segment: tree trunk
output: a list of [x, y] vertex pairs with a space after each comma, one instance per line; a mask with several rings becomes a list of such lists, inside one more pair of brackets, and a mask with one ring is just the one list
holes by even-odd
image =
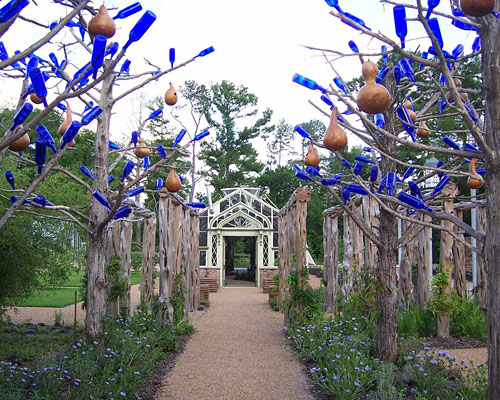
[[153, 263], [155, 251], [156, 227], [156, 216], [145, 219], [144, 225], [143, 246], [142, 262], [140, 291], [141, 293], [141, 305], [146, 306], [148, 311], [151, 311], [153, 300]]
[[[432, 269], [431, 256], [432, 258], [431, 251], [430, 242], [432, 239], [432, 228], [425, 227], [422, 231], [417, 242], [418, 246], [420, 247], [417, 252], [419, 256], [417, 261], [418, 269], [416, 296], [417, 304], [422, 308], [424, 308], [430, 296], [430, 278]], [[422, 219], [426, 222], [432, 222], [432, 217], [423, 214]]]
[[[91, 234], [89, 236], [87, 247], [87, 291], [85, 324], [86, 328], [86, 334], [90, 337], [96, 337], [103, 333], [103, 320], [105, 309], [105, 273], [106, 251], [106, 227], [100, 227], [101, 222], [106, 218], [108, 210], [94, 198], [92, 198], [89, 218]], [[108, 174], [109, 128], [112, 108], [109, 101], [112, 95], [112, 89], [115, 77], [112, 73], [103, 80], [99, 105], [103, 111], [98, 119], [94, 155], [94, 173], [93, 190], [98, 190], [105, 195], [108, 191]]]
[[[108, 229], [108, 250], [107, 248], [108, 256], [106, 262], [109, 263], [112, 257], [117, 256], [119, 257], [120, 251], [120, 235], [121, 225], [120, 221], [114, 221], [112, 228]], [[106, 313], [115, 316], [119, 315], [119, 304], [118, 299], [110, 300], [106, 298]], [[118, 282], [111, 282], [107, 281], [108, 289], [112, 285]]]
[[[447, 284], [441, 288], [441, 293], [448, 301], [451, 297], [451, 279], [453, 264], [453, 237], [445, 231], [441, 231], [440, 258], [440, 263], [441, 273], [445, 274], [447, 278]], [[437, 327], [437, 336], [441, 338], [445, 338], [449, 336], [450, 322], [450, 316], [448, 312], [438, 313], [436, 317]], [[454, 183], [450, 183], [443, 189], [442, 194], [447, 197], [443, 203], [444, 210], [446, 213], [453, 214], [453, 200], [456, 195], [457, 187]], [[453, 222], [443, 220], [441, 223], [448, 231], [453, 231]]]
[[353, 289], [353, 270], [354, 258], [352, 240], [352, 225], [351, 218], [344, 212], [344, 221], [343, 244], [343, 250], [344, 252], [343, 257], [342, 270], [343, 284], [342, 289], [343, 299], [344, 303], [348, 298]]
[[[475, 288], [476, 292], [476, 300], [481, 306], [486, 307], [487, 301], [487, 267], [483, 256], [479, 255], [477, 258], [477, 287]], [[476, 215], [477, 215], [477, 231], [482, 232], [486, 232], [487, 219], [486, 218], [486, 211], [485, 207], [478, 207]]]
[[125, 290], [123, 294], [120, 298], [120, 311], [122, 315], [128, 316], [130, 313], [131, 298], [130, 287], [131, 259], [132, 229], [132, 222], [123, 220], [122, 225], [122, 229], [120, 241], [120, 248], [121, 270], [120, 281], [124, 283]]
[[326, 282], [324, 293], [326, 307], [326, 311], [331, 313], [335, 312], [337, 304], [338, 288], [338, 218], [336, 217], [325, 216], [324, 221], [324, 279]]
[[[402, 258], [400, 262], [400, 301], [408, 310], [411, 306], [412, 283], [411, 279], [412, 275], [413, 255], [413, 241], [409, 241], [403, 246], [402, 253]], [[419, 227], [406, 221], [402, 221], [403, 225], [403, 233], [406, 235], [408, 232], [409, 236], [404, 236], [409, 239], [414, 235]]]
[[[467, 283], [465, 273], [466, 260], [465, 259], [465, 246], [461, 243], [455, 239], [453, 247], [453, 254], [455, 270], [455, 289], [458, 295], [459, 296], [467, 300]], [[462, 239], [464, 239], [464, 236], [457, 225], [454, 225], [454, 230], [456, 235]], [[459, 210], [457, 213], [457, 217], [459, 220], [463, 220], [463, 211]]]

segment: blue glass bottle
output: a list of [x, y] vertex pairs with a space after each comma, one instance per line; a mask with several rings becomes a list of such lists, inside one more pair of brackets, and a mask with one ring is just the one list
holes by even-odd
[[176, 147], [182, 140], [187, 131], [184, 129], [182, 129], [178, 134], [174, 140], [173, 145], [172, 143], [172, 148]]
[[76, 121], [72, 121], [72, 122], [66, 131], [63, 135], [62, 140], [60, 146], [60, 148], [62, 148], [67, 144], [71, 142], [76, 136], [78, 134], [79, 130], [82, 126], [80, 122]]
[[418, 198], [422, 199], [424, 198], [417, 184], [413, 181], [408, 181], [408, 186], [409, 184], [410, 189]]
[[339, 13], [343, 13], [343, 12], [338, 3], [338, 0], [325, 0], [328, 5], [336, 9]]
[[461, 149], [460, 145], [453, 140], [453, 139], [448, 136], [444, 136], [442, 139], [443, 142], [451, 148], [457, 150], [461, 150]]
[[28, 68], [28, 74], [31, 80], [35, 93], [42, 101], [45, 107], [49, 106], [48, 105], [46, 99], [47, 94], [47, 90], [44, 79], [41, 72], [38, 68]]
[[296, 131], [301, 136], [306, 139], [311, 141], [313, 140], [311, 136], [310, 136], [308, 132], [299, 125], [297, 125], [294, 127], [294, 131]]
[[93, 193], [92, 191], [92, 196], [101, 204], [111, 210], [111, 207], [108, 201], [107, 200], [100, 191], [96, 190]]
[[429, 207], [420, 199], [405, 192], [400, 192], [398, 196], [398, 199], [403, 202], [407, 204], [411, 207], [415, 209], [423, 209], [433, 213], [433, 209]]
[[45, 140], [41, 138], [37, 138], [35, 142], [35, 161], [37, 165], [38, 169], [39, 176], [42, 172], [46, 159], [46, 151], [47, 145]]
[[18, 13], [29, 4], [29, 0], [12, 0], [0, 9], [0, 23], [4, 23], [8, 21]]
[[359, 53], [359, 49], [356, 43], [352, 40], [351, 39], [348, 43], [349, 46], [354, 53]]
[[123, 50], [126, 50], [132, 43], [141, 39], [146, 32], [151, 26], [155, 21], [157, 17], [153, 12], [148, 10], [144, 13], [136, 24], [132, 29], [129, 34], [129, 38], [125, 45], [123, 46]]
[[387, 175], [385, 175], [382, 179], [379, 186], [377, 193], [380, 194], [385, 188], [386, 190], [387, 176]]
[[16, 127], [22, 124], [28, 117], [34, 108], [32, 104], [28, 102], [25, 102], [18, 110], [14, 115], [13, 120], [13, 122], [9, 129], [9, 130], [13, 131]]
[[326, 104], [327, 104], [331, 111], [332, 110], [333, 110], [334, 105], [333, 104], [329, 98], [324, 95], [323, 95], [319, 98]]
[[402, 178], [402, 180], [403, 182], [411, 176], [415, 170], [415, 168], [413, 167], [409, 167], [405, 172]]
[[93, 79], [96, 79], [98, 71], [103, 64], [107, 41], [106, 37], [102, 35], [96, 35], [94, 38], [93, 49], [91, 59], [91, 63], [93, 71]]
[[465, 143], [463, 149], [464, 151], [468, 151], [477, 152], [481, 153], [482, 151], [481, 149], [468, 143]]
[[405, 49], [405, 39], [408, 33], [408, 30], [406, 18], [406, 10], [404, 5], [398, 5], [393, 8], [393, 12], [395, 25], [396, 35], [400, 38], [401, 44], [401, 48]]
[[477, 36], [474, 41], [472, 47], [472, 51], [475, 53], [481, 51], [481, 37], [479, 36]]
[[348, 202], [350, 197], [351, 192], [345, 187], [343, 187], [342, 192], [342, 198], [345, 206]]
[[292, 77], [293, 82], [297, 83], [309, 89], [314, 90], [320, 90], [323, 94], [327, 94], [327, 90], [319, 85], [314, 81], [310, 79], [298, 74], [294, 74], [293, 79]]
[[[367, 26], [366, 25], [364, 21], [358, 17], [350, 13], [346, 12], [342, 12], [342, 16], [343, 15], [352, 21], [356, 23], [364, 28], [369, 31], [371, 31], [371, 29]], [[361, 30], [360, 28], [354, 25], [354, 24], [347, 20], [341, 19], [343, 23], [357, 30]]]
[[214, 52], [214, 47], [212, 46], [209, 47], [201, 51], [195, 58], [198, 57], [203, 57]]
[[465, 14], [462, 13], [461, 10], [452, 6], [452, 12], [453, 16], [457, 17], [462, 18], [462, 20], [454, 19], [452, 21], [452, 25], [462, 30], [471, 31], [478, 31], [477, 27], [471, 25], [465, 22]]
[[410, 136], [413, 142], [417, 141], [416, 140], [415, 134], [415, 130], [413, 126], [413, 122], [411, 118], [408, 113], [408, 111], [405, 106], [401, 106], [396, 109], [398, 115], [405, 130]]
[[128, 160], [125, 165], [123, 169], [123, 171], [121, 181], [122, 183], [128, 177], [134, 168], [135, 166], [134, 162]]
[[162, 178], [158, 178], [156, 184], [157, 190], [160, 191], [163, 186], [163, 180]]
[[165, 159], [166, 157], [166, 153], [162, 145], [157, 145], [157, 147], [156, 147], [159, 154], [161, 158]]
[[133, 131], [131, 135], [131, 142], [134, 146], [135, 147], [136, 147], [138, 142], [139, 132], [135, 131]]
[[452, 52], [452, 55], [455, 60], [462, 54], [464, 50], [464, 46], [462, 44], [458, 44]]
[[400, 66], [398, 62], [393, 68], [394, 79], [395, 78], [397, 84], [399, 85], [401, 80], [403, 76], [403, 74]]
[[391, 196], [392, 196], [394, 191], [396, 187], [396, 176], [395, 172], [392, 171], [387, 174], [387, 176], [386, 187], [388, 195]]
[[357, 162], [354, 167], [353, 170], [353, 174], [357, 176], [361, 174], [362, 171], [365, 164], [366, 163], [358, 162]]
[[114, 181], [114, 177], [111, 175], [109, 175], [108, 178], [108, 184], [109, 184]]
[[352, 167], [352, 165], [348, 160], [344, 159], [343, 159], [342, 158], [341, 163], [342, 166], [350, 171], [351, 171]]
[[84, 175], [89, 178], [89, 179], [94, 180], [94, 178], [91, 172], [86, 166], [82, 165], [80, 168], [80, 170], [82, 173]]
[[120, 207], [116, 212], [113, 218], [116, 220], [122, 218], [127, 218], [130, 214], [132, 212], [131, 208], [127, 205]]
[[429, 0], [427, 1], [428, 7], [427, 13], [426, 15], [426, 19], [430, 19], [429, 18], [435, 8], [439, 5], [440, 1], [441, 0]]
[[7, 171], [6, 170], [5, 175], [6, 180], [12, 188], [12, 190], [15, 190], [15, 180], [12, 172], [11, 171]]
[[386, 45], [382, 45], [381, 48], [382, 57], [385, 64], [389, 63], [388, 62], [388, 50]]
[[344, 83], [339, 77], [335, 77], [333, 80], [337, 87], [342, 90], [346, 95], [348, 92]]
[[446, 174], [445, 174], [438, 183], [431, 194], [432, 197], [444, 189], [445, 186], [449, 183], [450, 179], [448, 175]]
[[123, 63], [120, 69], [120, 75], [124, 74], [128, 76], [130, 73], [130, 69], [131, 61], [128, 59], [126, 59]]
[[306, 181], [315, 182], [315, 180], [308, 176], [301, 168], [296, 165], [294, 165], [295, 172], [295, 176], [300, 179]]
[[414, 74], [413, 70], [411, 66], [408, 58], [402, 58], [399, 63], [401, 67], [401, 69], [404, 75], [405, 76], [410, 79], [411, 82], [415, 82]]
[[370, 176], [370, 181], [373, 185], [376, 181], [378, 176], [378, 172], [379, 170], [378, 166], [374, 165], [373, 165], [371, 169]]
[[362, 163], [369, 164], [375, 164], [375, 162], [371, 159], [365, 156], [359, 154], [355, 156], [355, 160]]
[[150, 160], [148, 156], [145, 156], [143, 159], [143, 167], [146, 172], [149, 169], [150, 165]]
[[206, 208], [206, 204], [203, 202], [189, 202], [191, 203], [186, 203], [186, 206], [193, 208], [197, 208], [200, 209]]
[[316, 167], [307, 166], [306, 169], [306, 171], [309, 175], [314, 176], [321, 178], [323, 177], [321, 173], [320, 172], [320, 166]]
[[147, 117], [146, 121], [151, 120], [155, 118], [163, 113], [163, 111], [162, 109], [158, 109], [154, 111]]
[[142, 10], [142, 5], [138, 2], [135, 3], [119, 11], [113, 18], [113, 20], [120, 19], [124, 19]]
[[429, 29], [430, 28], [436, 39], [440, 48], [442, 49], [444, 44], [438, 20], [437, 18], [432, 18], [428, 20]]
[[375, 124], [380, 128], [385, 128], [385, 118], [383, 114], [379, 113], [380, 114], [376, 114], [374, 118], [375, 118]]
[[204, 138], [210, 134], [209, 130], [207, 128], [200, 133], [195, 136], [190, 142], [191, 144], [194, 141], [198, 141]]
[[339, 176], [337, 176], [330, 178], [326, 178], [322, 179], [321, 184], [324, 186], [332, 186], [336, 185], [340, 183], [341, 179]]
[[118, 51], [119, 45], [117, 42], [113, 42], [108, 48], [108, 49], [105, 54], [105, 57], [109, 55], [111, 57], [108, 59], [112, 59], [112, 58], [116, 53]]
[[94, 120], [102, 113], [102, 109], [98, 106], [91, 108], [87, 113], [85, 113], [82, 118], [81, 121], [82, 126], [85, 126], [89, 124]]
[[173, 68], [175, 61], [175, 48], [170, 48], [169, 51], [169, 61], [171, 65], [171, 68]]
[[376, 83], [381, 84], [387, 75], [390, 69], [386, 65], [379, 70], [379, 71], [376, 77]]
[[124, 195], [127, 197], [134, 197], [144, 192], [144, 187], [140, 186], [129, 191]]
[[46, 145], [51, 149], [54, 153], [57, 152], [57, 148], [55, 146], [55, 142], [53, 138], [44, 125], [38, 125], [36, 129], [37, 133], [41, 139], [45, 140]]
[[368, 192], [361, 186], [357, 184], [348, 184], [346, 187], [349, 192], [352, 193], [362, 195], [368, 195]]

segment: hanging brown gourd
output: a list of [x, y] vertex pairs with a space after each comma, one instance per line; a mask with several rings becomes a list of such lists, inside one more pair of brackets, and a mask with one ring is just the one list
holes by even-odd
[[480, 188], [483, 184], [483, 182], [480, 175], [476, 172], [476, 159], [472, 159], [470, 163], [470, 173], [476, 177], [478, 178], [469, 177], [467, 181], [467, 184], [470, 189], [476, 189]]
[[64, 134], [71, 124], [72, 122], [72, 112], [69, 103], [66, 103], [66, 118], [64, 122], [59, 126], [59, 130], [58, 131], [61, 136]]
[[115, 35], [116, 29], [115, 24], [113, 20], [110, 16], [107, 9], [104, 5], [101, 5], [99, 9], [97, 14], [92, 18], [88, 24], [88, 31], [92, 36], [101, 35], [110, 38]]
[[180, 179], [176, 172], [176, 167], [177, 163], [175, 162], [174, 162], [167, 178], [165, 185], [166, 189], [170, 192], [176, 192], [180, 190], [182, 186], [181, 183]]
[[147, 156], [151, 156], [151, 154], [150, 149], [146, 146], [145, 141], [142, 137], [140, 138], [139, 139], [139, 143], [135, 150], [135, 155], [139, 158], [143, 158]]
[[460, 0], [460, 7], [463, 13], [469, 16], [476, 17], [482, 17], [487, 15], [492, 12], [495, 6], [495, 0]]
[[325, 147], [331, 151], [337, 151], [342, 149], [346, 147], [348, 141], [347, 136], [343, 129], [339, 126], [337, 118], [338, 114], [338, 108], [334, 106], [331, 116], [329, 125], [326, 131], [323, 139], [323, 143]]
[[419, 126], [416, 132], [417, 136], [421, 138], [426, 138], [430, 136], [430, 131], [425, 122], [424, 121], [420, 121]]
[[172, 83], [169, 83], [170, 86], [168, 90], [166, 91], [165, 96], [165, 102], [166, 104], [171, 106], [175, 105], [178, 99], [177, 93]]
[[35, 104], [41, 104], [43, 103], [42, 99], [39, 98], [35, 93], [31, 93], [30, 96], [30, 100]]
[[9, 145], [9, 149], [17, 152], [26, 150], [29, 147], [30, 141], [29, 135], [26, 133], [18, 139], [13, 142]]
[[304, 164], [311, 167], [315, 168], [319, 165], [320, 161], [320, 158], [315, 149], [312, 143], [310, 143], [308, 147], [308, 150], [306, 155], [304, 159]]
[[366, 83], [360, 90], [357, 97], [357, 104], [360, 110], [372, 115], [384, 112], [388, 107], [391, 99], [389, 93], [385, 87], [375, 82], [375, 79], [378, 73], [378, 68], [375, 63], [368, 61], [363, 64], [362, 70], [362, 74], [366, 81]]
[[412, 103], [410, 100], [406, 100], [404, 103], [404, 105], [407, 109], [408, 114], [413, 122], [414, 124], [416, 121], [417, 117], [416, 113], [412, 110]]

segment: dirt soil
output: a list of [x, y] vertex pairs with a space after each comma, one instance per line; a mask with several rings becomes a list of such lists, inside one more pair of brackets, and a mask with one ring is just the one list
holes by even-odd
[[212, 400], [257, 400], [261, 399], [272, 400], [292, 399], [297, 400], [313, 400], [310, 382], [304, 372], [304, 366], [286, 347], [282, 331], [283, 325], [283, 314], [273, 311], [267, 303], [268, 295], [262, 293], [261, 289], [251, 288], [238, 289], [234, 288], [226, 288], [210, 294], [210, 309], [193, 321], [197, 331], [189, 341], [184, 352], [178, 357], [175, 368], [167, 375], [157, 399], [162, 400]]

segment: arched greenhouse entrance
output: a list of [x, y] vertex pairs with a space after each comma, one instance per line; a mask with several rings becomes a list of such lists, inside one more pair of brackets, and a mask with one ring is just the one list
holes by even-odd
[[[222, 190], [224, 197], [210, 207], [204, 210], [200, 216], [200, 276], [215, 277], [219, 286], [223, 286], [229, 281], [233, 282], [236, 278], [242, 282], [241, 286], [249, 286], [245, 282], [253, 282], [253, 286], [261, 287], [263, 279], [272, 276], [277, 270], [275, 264], [278, 248], [278, 209], [268, 200], [261, 197], [259, 188], [231, 188]], [[237, 286], [239, 283], [231, 283]]]

